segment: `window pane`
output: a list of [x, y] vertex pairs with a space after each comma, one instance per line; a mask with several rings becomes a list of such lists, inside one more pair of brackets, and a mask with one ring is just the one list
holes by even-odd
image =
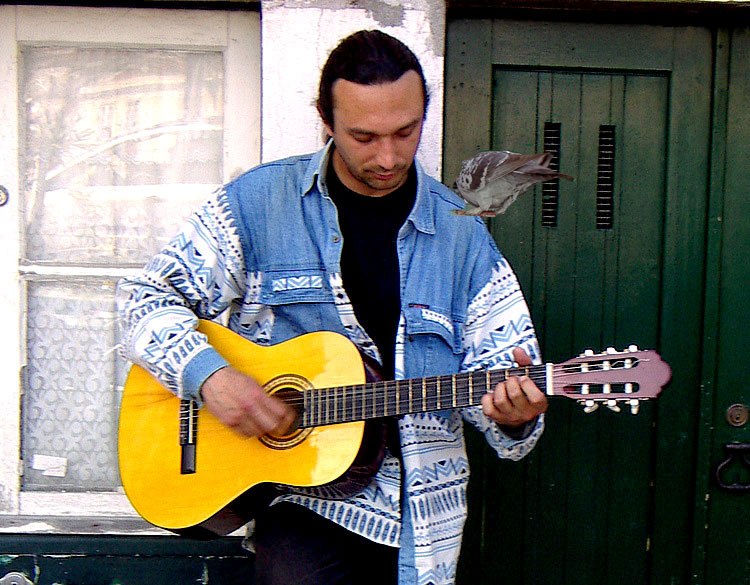
[[86, 279], [68, 283], [56, 281], [28, 282], [28, 361], [25, 374], [26, 384], [23, 407], [23, 458], [25, 467], [23, 481], [25, 490], [50, 489], [72, 491], [95, 490], [111, 490], [120, 484], [117, 472], [116, 447], [118, 410], [126, 366], [116, 353], [114, 298], [114, 281]]
[[174, 51], [32, 47], [23, 49], [22, 102], [25, 106], [24, 183], [25, 259], [30, 262], [107, 265], [141, 264], [173, 235], [185, 216], [222, 181], [223, 66], [221, 53]]
[[[23, 153], [22, 256], [21, 274], [27, 285], [27, 364], [24, 380], [22, 435], [23, 490], [68, 491], [116, 490], [119, 485], [116, 446], [120, 391], [127, 366], [116, 353], [114, 298], [114, 279], [75, 276], [84, 272], [142, 265], [173, 236], [187, 215], [223, 181], [223, 56], [221, 52], [25, 47], [22, 52]], [[53, 265], [59, 278], [43, 280], [27, 264]]]

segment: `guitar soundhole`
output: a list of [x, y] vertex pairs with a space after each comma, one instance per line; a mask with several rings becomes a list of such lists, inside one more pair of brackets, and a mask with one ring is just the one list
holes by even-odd
[[288, 449], [300, 444], [309, 436], [313, 428], [300, 428], [303, 412], [303, 398], [302, 393], [306, 390], [311, 389], [312, 385], [304, 378], [294, 375], [283, 375], [268, 382], [265, 388], [268, 393], [284, 401], [293, 407], [297, 415], [292, 425], [284, 435], [274, 435], [268, 434], [260, 437], [260, 441], [269, 448], [276, 449]]

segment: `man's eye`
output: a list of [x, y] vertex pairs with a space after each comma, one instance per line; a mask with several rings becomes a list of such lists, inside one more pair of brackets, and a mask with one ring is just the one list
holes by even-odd
[[373, 138], [371, 135], [355, 135], [354, 138], [357, 142], [362, 143], [368, 143], [372, 142]]

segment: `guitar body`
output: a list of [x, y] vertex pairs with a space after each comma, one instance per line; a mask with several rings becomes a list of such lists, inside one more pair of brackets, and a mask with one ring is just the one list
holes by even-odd
[[[264, 499], [254, 492], [272, 491], [265, 484], [280, 484], [292, 486], [325, 486], [343, 476], [355, 462], [365, 433], [365, 423], [361, 421], [299, 430], [287, 436], [261, 439], [242, 436], [223, 425], [204, 408], [197, 412], [194, 472], [186, 473], [181, 469], [180, 422], [180, 401], [142, 368], [133, 366], [126, 382], [122, 401], [119, 428], [119, 455], [121, 479], [128, 498], [140, 515], [154, 525], [193, 536], [227, 534], [243, 525], [253, 514], [252, 507]], [[202, 320], [199, 330], [209, 335], [212, 345], [237, 369], [251, 376], [272, 393], [304, 392], [305, 388], [359, 384], [365, 382], [365, 370], [358, 349], [346, 337], [330, 332], [311, 333], [274, 346], [258, 346], [225, 328]], [[378, 456], [378, 445], [370, 445], [366, 458]]]

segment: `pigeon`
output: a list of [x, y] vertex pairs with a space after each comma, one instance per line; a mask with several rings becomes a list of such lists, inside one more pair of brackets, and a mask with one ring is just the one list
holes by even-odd
[[458, 215], [492, 217], [504, 213], [517, 197], [536, 183], [561, 178], [572, 180], [571, 176], [557, 172], [548, 168], [554, 156], [551, 152], [527, 155], [504, 151], [488, 151], [479, 153], [470, 159], [463, 161], [461, 170], [456, 181], [456, 187], [460, 195], [467, 203], [464, 209], [454, 211]]

